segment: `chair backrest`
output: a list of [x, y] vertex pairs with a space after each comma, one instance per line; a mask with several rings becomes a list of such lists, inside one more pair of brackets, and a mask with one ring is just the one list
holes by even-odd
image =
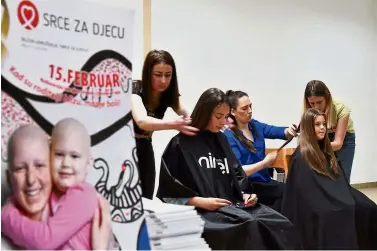
[[[272, 166], [272, 167], [277, 168], [283, 168], [287, 176], [288, 173], [288, 170], [291, 159], [294, 152], [296, 148], [283, 148], [279, 153], [277, 159], [273, 165]], [[266, 154], [271, 153], [269, 152], [275, 151], [278, 149], [276, 148], [267, 148], [266, 150]]]

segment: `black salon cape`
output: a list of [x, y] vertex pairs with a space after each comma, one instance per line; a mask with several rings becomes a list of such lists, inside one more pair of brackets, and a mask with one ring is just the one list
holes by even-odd
[[[187, 136], [180, 133], [172, 139], [165, 150], [162, 159], [157, 197], [161, 199], [166, 198], [185, 198], [198, 196], [203, 197], [213, 197], [231, 200], [234, 205], [221, 208], [216, 211], [209, 211], [197, 208], [198, 212], [205, 222], [203, 237], [207, 242], [211, 249], [231, 249], [235, 250], [248, 249], [294, 249], [293, 239], [294, 237], [292, 224], [283, 216], [270, 208], [260, 204], [253, 208], [242, 208], [243, 202], [241, 190], [252, 193], [248, 179], [235, 157], [223, 133], [200, 132], [197, 136]], [[214, 156], [218, 159], [222, 159], [222, 164], [214, 165], [209, 161], [209, 168], [204, 164], [202, 168], [199, 164], [200, 157]], [[219, 169], [220, 165], [225, 169]], [[205, 159], [200, 160], [205, 163]]]
[[282, 214], [290, 219], [294, 226], [297, 238], [301, 240], [303, 248], [307, 250], [336, 249], [377, 249], [377, 205], [359, 191], [351, 187], [347, 181], [343, 173], [335, 180], [319, 174], [312, 169], [303, 158], [300, 151], [300, 147], [298, 147], [292, 157], [287, 179], [286, 189], [282, 205]]

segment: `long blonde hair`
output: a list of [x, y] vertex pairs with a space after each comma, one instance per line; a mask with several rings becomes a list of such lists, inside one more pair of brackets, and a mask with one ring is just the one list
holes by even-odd
[[318, 80], [310, 80], [306, 86], [304, 95], [303, 106], [303, 112], [304, 112], [311, 108], [311, 107], [308, 100], [309, 97], [317, 96], [326, 98], [325, 99], [326, 105], [325, 112], [327, 119], [327, 127], [328, 129], [332, 129], [336, 128], [337, 122], [335, 107], [333, 104], [333, 99], [330, 91], [328, 88], [322, 81]]
[[[315, 120], [318, 116], [322, 116], [326, 119], [326, 115], [313, 108], [311, 108], [305, 111], [301, 119], [300, 126], [300, 134], [299, 143], [301, 154], [308, 163], [313, 170], [320, 174], [324, 175], [333, 179], [339, 175], [340, 169], [336, 158], [331, 146], [327, 133], [325, 135], [323, 142], [323, 150], [320, 146], [316, 135], [315, 128]], [[332, 172], [329, 171], [327, 167], [328, 159], [330, 160], [330, 168]]]

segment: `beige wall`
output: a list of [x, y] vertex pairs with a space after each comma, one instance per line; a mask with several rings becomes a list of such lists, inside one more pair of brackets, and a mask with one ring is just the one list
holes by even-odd
[[143, 45], [144, 57], [151, 49], [151, 0], [143, 0]]

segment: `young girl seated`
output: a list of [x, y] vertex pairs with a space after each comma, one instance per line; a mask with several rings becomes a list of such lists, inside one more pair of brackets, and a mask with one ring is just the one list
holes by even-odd
[[339, 99], [334, 97], [325, 83], [319, 80], [312, 80], [307, 83], [304, 94], [304, 111], [311, 108], [314, 108], [326, 114], [327, 120], [327, 130], [330, 141], [331, 147], [339, 161], [349, 183], [350, 181], [351, 174], [356, 145], [355, 144], [356, 135], [353, 121], [351, 117], [351, 109]]
[[[88, 171], [91, 166], [90, 139], [89, 135], [83, 125], [74, 119], [65, 119], [57, 123], [52, 133], [52, 140], [50, 162], [51, 160], [51, 174], [53, 181], [53, 190], [49, 200], [50, 215], [45, 215], [45, 219], [41, 222], [33, 220], [26, 216], [12, 203], [8, 203], [2, 210], [2, 232], [16, 244], [27, 249], [56, 249], [79, 250], [91, 250], [91, 224], [97, 208], [98, 208], [98, 196], [94, 187], [85, 182], [86, 176]], [[28, 200], [35, 200], [33, 196], [38, 198], [39, 194], [38, 187], [34, 186], [37, 188], [28, 192], [30, 195]], [[36, 168], [44, 168], [44, 166], [36, 165]], [[30, 151], [39, 150], [31, 148]]]
[[247, 177], [234, 155], [224, 134], [220, 131], [225, 125], [230, 109], [225, 93], [218, 89], [212, 88], [204, 92], [199, 99], [191, 116], [192, 120], [192, 125], [201, 131], [195, 136], [188, 136], [181, 133], [173, 137], [163, 153], [157, 197], [166, 202], [180, 203], [194, 206], [205, 221], [204, 237], [212, 250], [227, 249], [235, 250], [240, 249], [293, 249], [295, 244], [293, 237], [293, 226], [286, 218], [275, 211], [257, 202], [257, 197], [254, 193]]
[[328, 137], [326, 115], [312, 108], [304, 112], [301, 120], [299, 145], [292, 158], [288, 174], [285, 194], [282, 205], [282, 214], [288, 217], [294, 225], [296, 236], [301, 240], [304, 250], [333, 249], [377, 249], [377, 205], [363, 194], [350, 186], [346, 177], [335, 156]]

